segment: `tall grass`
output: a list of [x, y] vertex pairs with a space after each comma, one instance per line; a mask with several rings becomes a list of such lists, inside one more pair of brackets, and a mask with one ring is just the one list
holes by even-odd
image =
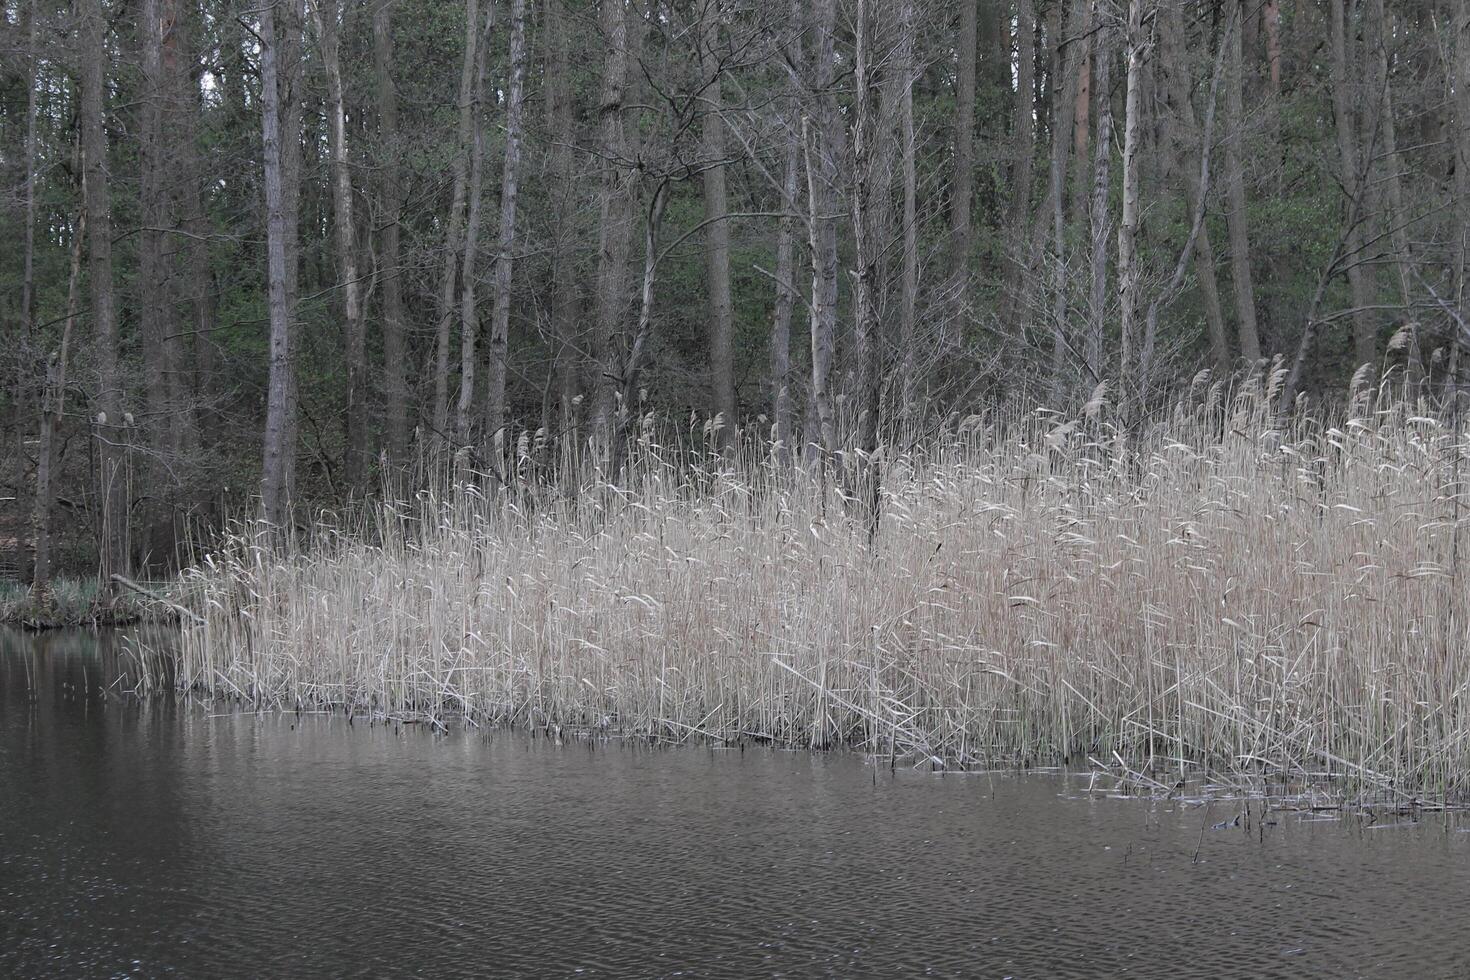
[[1357, 788], [1450, 800], [1470, 796], [1470, 653], [1465, 645], [1469, 607], [1458, 558], [1470, 500], [1463, 477], [1470, 445], [1451, 428], [1406, 404], [1358, 401], [1335, 422], [1307, 415], [1277, 430], [1266, 393], [1251, 385], [1229, 398], [1213, 386], [1130, 438], [1101, 416], [955, 420], [923, 449], [885, 461], [882, 523], [871, 542], [864, 521], [848, 517], [834, 482], [757, 461], [675, 453], [647, 435], [619, 487], [588, 476], [577, 490], [483, 489], [469, 481], [345, 522], [321, 521], [304, 546], [282, 555], [262, 529], [243, 527], [190, 573], [203, 624], [184, 629], [178, 683], [279, 708], [320, 705], [442, 724], [451, 719], [679, 739], [764, 739], [791, 746], [853, 745], [879, 756], [933, 758], [947, 765], [1097, 763], [1140, 771], [1202, 766], [1217, 772], [1346, 777]]

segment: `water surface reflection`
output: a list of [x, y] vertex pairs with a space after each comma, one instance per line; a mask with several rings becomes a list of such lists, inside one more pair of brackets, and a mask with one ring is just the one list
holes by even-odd
[[0, 633], [0, 975], [69, 977], [186, 975], [703, 976], [1463, 976], [1470, 968], [1464, 897], [1470, 893], [1470, 835], [1441, 820], [1385, 829], [1288, 813], [1263, 832], [1209, 828], [1235, 815], [1228, 808], [1086, 798], [1077, 779], [878, 773], [849, 755], [552, 744], [509, 734], [454, 733], [447, 737], [323, 716], [255, 716], [168, 700], [119, 697], [129, 662], [82, 632], [32, 638]]

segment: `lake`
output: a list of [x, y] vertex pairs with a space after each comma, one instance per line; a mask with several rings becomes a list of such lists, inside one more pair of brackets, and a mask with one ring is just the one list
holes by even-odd
[[935, 774], [871, 766], [860, 755], [553, 741], [513, 732], [453, 731], [448, 735], [323, 715], [260, 715], [194, 700], [126, 695], [127, 634], [0, 632], [0, 975], [22, 977], [278, 976], [980, 976], [1470, 976], [1465, 896], [1470, 894], [1470, 823], [1440, 815], [1419, 820], [1281, 812], [1233, 825], [1242, 806], [1089, 796], [1085, 775]]

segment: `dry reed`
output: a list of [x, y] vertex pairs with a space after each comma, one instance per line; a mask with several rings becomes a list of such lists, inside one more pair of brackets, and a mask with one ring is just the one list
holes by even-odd
[[[691, 458], [645, 437], [620, 487], [588, 479], [577, 493], [456, 487], [383, 508], [348, 528], [324, 521], [306, 546], [282, 555], [260, 528], [242, 528], [190, 573], [202, 624], [184, 629], [178, 684], [272, 707], [321, 706], [442, 724], [451, 720], [678, 739], [761, 739], [792, 746], [852, 745], [878, 756], [935, 760], [946, 765], [1094, 763], [1142, 772], [1201, 766], [1217, 772], [1339, 777], [1362, 792], [1463, 800], [1470, 770], [1466, 591], [1458, 569], [1459, 536], [1470, 502], [1461, 475], [1469, 446], [1453, 429], [1406, 404], [1356, 400], [1337, 425], [1305, 415], [1279, 431], [1259, 383], [1228, 396], [1202, 382], [1193, 398], [1128, 440], [1095, 410], [1068, 421], [1042, 411], [1003, 425], [955, 419], [927, 450], [886, 461], [881, 526], [873, 541], [824, 480], [748, 458]], [[534, 455], [521, 440], [522, 469]]]

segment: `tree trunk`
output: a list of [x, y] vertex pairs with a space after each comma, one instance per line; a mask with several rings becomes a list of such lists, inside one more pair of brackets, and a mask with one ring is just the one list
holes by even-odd
[[1071, 32], [1074, 44], [1078, 46], [1077, 86], [1075, 92], [1075, 107], [1073, 115], [1073, 155], [1074, 178], [1073, 196], [1074, 200], [1073, 213], [1080, 215], [1090, 207], [1092, 185], [1094, 174], [1090, 168], [1091, 110], [1092, 105], [1094, 49], [1096, 42], [1097, 0], [1076, 0], [1079, 14], [1077, 28]]
[[1273, 99], [1280, 97], [1282, 74], [1282, 55], [1280, 31], [1280, 0], [1264, 0], [1262, 8], [1262, 20], [1266, 35], [1268, 74], [1270, 85], [1270, 93]]
[[721, 77], [724, 69], [720, 52], [720, 32], [721, 12], [719, 0], [700, 0], [699, 45], [704, 100], [708, 106], [703, 117], [703, 152], [706, 168], [702, 174], [705, 220], [709, 222], [705, 232], [706, 281], [709, 324], [711, 412], [714, 417], [716, 447], [722, 450], [730, 445], [738, 422], [735, 387], [734, 332], [730, 277], [730, 240], [725, 166], [726, 146], [722, 108]]
[[1108, 17], [1099, 11], [1094, 18], [1096, 24], [1092, 54], [1094, 84], [1098, 93], [1091, 215], [1091, 271], [1087, 334], [1085, 338], [1085, 355], [1087, 370], [1096, 383], [1103, 376], [1103, 345], [1108, 304], [1109, 202], [1111, 185], [1112, 103], [1109, 93], [1114, 29]]
[[506, 386], [510, 308], [511, 302], [517, 196], [524, 110], [524, 82], [526, 53], [526, 0], [511, 0], [510, 59], [506, 119], [506, 136], [501, 186], [500, 219], [495, 270], [493, 307], [488, 356], [488, 388], [486, 412], [486, 442], [494, 450], [506, 420]]
[[835, 344], [838, 265], [837, 230], [834, 208], [837, 154], [836, 127], [840, 125], [833, 86], [834, 60], [835, 0], [812, 0], [812, 30], [813, 42], [810, 89], [814, 93], [813, 118], [802, 120], [808, 188], [808, 208], [812, 274], [810, 309], [812, 376], [812, 396], [817, 411], [820, 448], [824, 467], [836, 446], [836, 424], [831, 383]]
[[[180, 245], [186, 257], [183, 264], [184, 295], [178, 297], [187, 318], [187, 326], [177, 330], [165, 346], [173, 379], [174, 406], [171, 421], [175, 451], [180, 460], [196, 458], [203, 416], [214, 393], [215, 294], [210, 259], [211, 222], [204, 208], [201, 190], [211, 182], [198, 143], [198, 128], [203, 108], [202, 93], [197, 74], [202, 58], [198, 38], [202, 32], [200, 11], [191, 4], [175, 24], [174, 43], [165, 48], [165, 57], [176, 63], [181, 49], [186, 53], [187, 65], [173, 63], [167, 73], [172, 94], [170, 127], [174, 134], [177, 171], [176, 221], [185, 233]], [[192, 383], [186, 385], [185, 378], [192, 376]]]
[[1140, 220], [1140, 144], [1142, 136], [1141, 93], [1145, 39], [1143, 25], [1143, 0], [1129, 0], [1127, 26], [1127, 65], [1121, 211], [1118, 244], [1118, 271], [1121, 307], [1120, 326], [1119, 402], [1127, 418], [1132, 416], [1136, 399], [1142, 395], [1143, 378], [1134, 376], [1135, 345], [1138, 340], [1138, 318], [1141, 277], [1137, 243]]
[[394, 52], [392, 13], [395, 0], [376, 0], [373, 10], [374, 66], [380, 152], [379, 166], [379, 193], [383, 221], [378, 243], [381, 259], [384, 431], [386, 455], [391, 466], [401, 468], [409, 461], [407, 353], [400, 232], [402, 194], [399, 166], [397, 90], [393, 78]]
[[158, 556], [173, 551], [172, 519], [169, 510], [172, 494], [165, 489], [177, 477], [174, 462], [181, 448], [183, 406], [176, 390], [181, 377], [176, 308], [178, 274], [174, 249], [179, 223], [169, 182], [180, 161], [178, 133], [192, 131], [181, 123], [177, 96], [179, 89], [172, 76], [178, 73], [178, 12], [176, 0], [143, 0], [139, 10], [138, 31], [141, 43], [144, 92], [141, 110], [139, 203], [141, 223], [138, 251], [138, 293], [141, 339], [151, 355], [144, 359], [144, 378], [151, 451], [148, 478], [152, 488], [142, 512], [145, 518], [148, 553]]
[[853, 162], [855, 185], [853, 195], [853, 223], [857, 267], [854, 279], [855, 332], [858, 379], [856, 395], [858, 418], [857, 496], [871, 536], [877, 528], [880, 474], [877, 450], [881, 383], [881, 329], [876, 292], [882, 243], [877, 239], [880, 226], [875, 184], [884, 175], [874, 156], [874, 143], [888, 134], [879, 130], [880, 120], [874, 118], [874, 96], [871, 75], [872, 42], [875, 29], [869, 0], [857, 0], [855, 19]]
[[556, 347], [555, 373], [560, 409], [560, 427], [570, 431], [576, 423], [576, 401], [580, 389], [579, 368], [582, 361], [578, 323], [579, 294], [572, 223], [577, 207], [579, 181], [573, 171], [574, 108], [571, 82], [567, 15], [561, 0], [552, 0], [547, 5], [548, 29], [551, 35], [552, 66], [548, 83], [548, 110], [553, 141], [550, 151], [550, 169], [555, 192], [554, 206], [555, 228], [551, 259], [553, 284], [552, 313]]
[[267, 226], [267, 300], [270, 324], [269, 347], [269, 375], [262, 486], [263, 515], [268, 522], [283, 531], [289, 519], [292, 469], [295, 448], [293, 356], [294, 309], [290, 266], [295, 236], [294, 191], [287, 186], [300, 172], [292, 173], [283, 144], [290, 127], [282, 122], [291, 111], [283, 102], [283, 94], [292, 90], [279, 65], [287, 51], [286, 33], [292, 29], [289, 23], [277, 25], [277, 4], [265, 4], [260, 13], [263, 160]]
[[954, 167], [950, 217], [951, 229], [950, 267], [958, 306], [962, 310], [967, 302], [970, 251], [972, 247], [971, 222], [973, 199], [974, 146], [978, 30], [977, 25], [979, 0], [960, 0], [959, 30], [957, 40], [957, 65]]
[[1449, 370], [1446, 379], [1451, 410], [1457, 414], [1464, 410], [1461, 373], [1461, 357], [1465, 344], [1466, 325], [1470, 323], [1470, 0], [1456, 0], [1452, 9], [1455, 37], [1454, 90], [1454, 209], [1457, 240], [1454, 245], [1454, 282], [1457, 322], [1449, 324], [1452, 339]]
[[446, 222], [445, 248], [439, 290], [439, 317], [436, 329], [434, 394], [434, 424], [437, 439], [448, 440], [448, 391], [450, 364], [451, 331], [455, 315], [455, 295], [468, 183], [468, 165], [471, 143], [474, 138], [474, 106], [479, 97], [475, 87], [480, 31], [478, 0], [466, 0], [464, 49], [458, 98], [459, 115], [456, 148], [452, 163], [452, 192], [450, 209]]
[[1281, 137], [1281, 117], [1282, 55], [1279, 0], [1263, 0], [1261, 11], [1261, 20], [1266, 42], [1267, 76], [1268, 88], [1265, 101], [1266, 127], [1269, 145], [1274, 148], [1275, 164], [1274, 169], [1274, 188], [1276, 193], [1282, 193], [1285, 170], [1283, 144]]
[[104, 65], [108, 57], [106, 13], [101, 0], [82, 0], [79, 6], [82, 65], [80, 123], [84, 165], [84, 206], [88, 216], [88, 264], [94, 331], [92, 349], [97, 371], [95, 406], [98, 468], [98, 513], [100, 578], [109, 583], [113, 574], [129, 574], [128, 501], [125, 450], [127, 436], [123, 411], [123, 392], [118, 363], [118, 329], [113, 282], [111, 198], [105, 113], [106, 93]]
[[[1161, 21], [1161, 65], [1168, 73], [1173, 114], [1165, 117], [1168, 137], [1163, 141], [1172, 148], [1185, 182], [1185, 188], [1189, 201], [1198, 202], [1208, 195], [1209, 188], [1200, 186], [1197, 169], [1190, 166], [1190, 157], [1196, 152], [1208, 152], [1201, 147], [1199, 129], [1190, 95], [1191, 77], [1185, 66], [1187, 49], [1182, 12], [1177, 4], [1169, 3], [1164, 5]], [[1222, 377], [1230, 372], [1232, 359], [1216, 277], [1215, 256], [1207, 224], [1200, 226], [1195, 242], [1194, 263], [1204, 315], [1212, 362], [1217, 373]]]
[[[1412, 306], [1412, 261], [1408, 236], [1408, 216], [1404, 205], [1393, 98], [1389, 67], [1390, 22], [1384, 8], [1384, 0], [1368, 0], [1374, 50], [1373, 89], [1381, 93], [1380, 117], [1382, 130], [1384, 179], [1387, 208], [1385, 220], [1391, 230], [1390, 237], [1396, 282], [1406, 317]], [[1406, 378], [1410, 391], [1417, 394], [1421, 386], [1423, 369], [1418, 325], [1411, 320], [1402, 329], [1407, 331]]]
[[[1052, 102], [1051, 146], [1048, 203], [1038, 224], [1044, 226], [1049, 220], [1053, 245], [1050, 289], [1051, 293], [1050, 328], [1052, 335], [1052, 356], [1050, 384], [1053, 404], [1061, 406], [1066, 396], [1072, 348], [1067, 336], [1068, 315], [1067, 233], [1066, 222], [1067, 200], [1067, 178], [1077, 103], [1074, 92], [1081, 86], [1078, 74], [1082, 62], [1080, 40], [1064, 42], [1062, 8], [1057, 7], [1053, 15], [1055, 53], [1052, 62], [1060, 76], [1063, 88], [1054, 95]], [[1080, 20], [1080, 2], [1074, 9], [1073, 21]]]
[[594, 343], [599, 363], [595, 387], [595, 426], [601, 438], [610, 438], [618, 409], [616, 381], [621, 369], [618, 346], [625, 306], [626, 281], [632, 225], [632, 178], [625, 175], [629, 157], [624, 117], [628, 67], [628, 17], [621, 0], [599, 0], [599, 19], [605, 51], [599, 103], [601, 170], [599, 190], [599, 232]]
[[[784, 464], [790, 460], [794, 433], [794, 412], [791, 388], [790, 332], [796, 298], [795, 285], [796, 209], [799, 205], [800, 157], [800, 144], [794, 132], [788, 140], [784, 153], [782, 181], [782, 209], [784, 213], [779, 223], [776, 254], [776, 297], [772, 323], [771, 346], [774, 426], [772, 436], [778, 460]], [[799, 47], [792, 63], [801, 64]]]
[[[913, 422], [917, 414], [916, 396], [917, 348], [916, 324], [919, 282], [919, 259], [917, 193], [917, 161], [918, 147], [915, 126], [913, 90], [917, 69], [914, 50], [915, 13], [913, 0], [901, 0], [899, 61], [901, 93], [899, 97], [902, 185], [902, 241], [899, 324], [900, 368], [900, 392], [902, 415], [905, 421]], [[1029, 186], [1029, 146], [1027, 152], [1027, 182]], [[1022, 0], [1023, 7], [1029, 7], [1031, 0]], [[1029, 97], [1029, 86], [1022, 91]], [[1028, 97], [1023, 102], [1030, 106]]]
[[[1163, 308], [1172, 302], [1181, 290], [1196, 248], [1209, 241], [1205, 233], [1207, 202], [1204, 190], [1211, 184], [1210, 169], [1220, 83], [1223, 72], [1225, 50], [1221, 48], [1211, 74], [1203, 131], [1198, 140], [1198, 170], [1190, 176], [1189, 184], [1193, 189], [1190, 229], [1167, 285], [1157, 293], [1148, 308], [1137, 374], [1143, 386], [1148, 382], [1155, 349], [1159, 316]], [[1175, 132], [1166, 142], [1174, 148], [1178, 158], [1186, 168], [1189, 155], [1177, 134], [1180, 130], [1193, 127], [1193, 111], [1188, 102], [1188, 90], [1183, 90], [1184, 105], [1175, 108], [1181, 118], [1171, 129]], [[1178, 30], [1177, 10], [1175, 24], [1165, 23], [1165, 58], [1174, 56], [1176, 65], [1182, 64], [1182, 29]], [[1212, 332], [1212, 342], [1224, 347], [1223, 328], [1216, 337]], [[1166, 41], [1171, 35], [1180, 42], [1171, 52]], [[1236, 28], [1235, 17], [1231, 16], [1224, 28], [1228, 32]]]
[[357, 260], [356, 226], [346, 127], [346, 112], [340, 58], [340, 14], [337, 0], [312, 0], [311, 11], [318, 35], [327, 84], [327, 112], [336, 255], [344, 306], [344, 343], [346, 374], [344, 479], [350, 493], [362, 492], [370, 454], [366, 390], [367, 376], [365, 324]]
[[24, 161], [24, 210], [22, 287], [20, 317], [28, 338], [34, 329], [34, 251], [36, 212], [36, 181], [39, 57], [37, 16], [39, 12], [38, 0], [30, 0], [27, 19], [27, 67], [29, 82], [27, 98]]
[[[776, 295], [771, 334], [772, 409], [774, 420], [772, 435], [775, 459], [784, 466], [794, 458], [797, 410], [792, 393], [791, 350], [791, 327], [797, 299], [797, 216], [801, 202], [802, 119], [805, 108], [801, 80], [798, 74], [789, 80], [789, 114], [786, 120], [787, 141], [784, 149], [781, 200], [783, 215], [779, 222], [776, 252]], [[791, 22], [788, 26], [785, 56], [788, 64], [799, 69], [805, 64], [803, 51], [804, 19], [801, 15], [801, 0], [793, 0]]]
[[1031, 216], [1032, 175], [1035, 137], [1034, 62], [1035, 17], [1033, 0], [1019, 0], [1017, 11], [1017, 78], [1010, 150], [1011, 164], [1010, 196], [1006, 224], [1006, 277], [1001, 296], [1001, 329], [1011, 327], [1016, 311], [1024, 307], [1022, 292], [1030, 272], [1026, 225]]
[[479, 330], [476, 280], [483, 195], [485, 142], [482, 107], [485, 94], [490, 31], [493, 23], [494, 5], [491, 1], [485, 8], [484, 30], [478, 42], [474, 86], [471, 101], [471, 128], [467, 210], [460, 280], [461, 361], [460, 384], [456, 414], [455, 439], [460, 447], [471, 446], [475, 387], [476, 346]]
[[64, 410], [69, 345], [79, 308], [82, 244], [86, 231], [85, 210], [79, 212], [74, 229], [68, 285], [66, 316], [59, 348], [48, 364], [46, 388], [38, 443], [33, 524], [34, 556], [30, 591], [37, 602], [45, 602], [51, 578], [53, 542], [53, 517], [57, 500], [53, 471], [56, 465], [56, 432]]
[[620, 364], [614, 382], [618, 390], [615, 401], [618, 406], [608, 438], [608, 476], [613, 479], [620, 473], [629, 442], [628, 425], [636, 415], [634, 409], [647, 343], [651, 337], [654, 311], [656, 273], [659, 260], [658, 242], [671, 184], [666, 178], [657, 185], [649, 205], [644, 232], [644, 261], [638, 317], [625, 360]]
[[[1252, 365], [1261, 357], [1253, 290], [1247, 209], [1242, 157], [1244, 116], [1243, 99], [1242, 30], [1227, 32], [1223, 43], [1227, 44], [1226, 109], [1228, 130], [1224, 143], [1224, 160], [1228, 210], [1227, 214], [1232, 274], [1242, 356]], [[1243, 19], [1247, 0], [1231, 0], [1240, 9], [1235, 13]]]
[[[1360, 66], [1353, 64], [1349, 52], [1344, 0], [1330, 0], [1332, 60], [1332, 100], [1342, 172], [1342, 186], [1350, 198], [1365, 197], [1369, 193], [1365, 169], [1359, 166], [1353, 80]], [[1347, 272], [1354, 309], [1352, 315], [1354, 350], [1354, 369], [1376, 361], [1376, 332], [1368, 306], [1372, 304], [1372, 286], [1364, 265], [1362, 227], [1359, 221], [1348, 229], [1347, 246], [1348, 261]], [[1359, 202], [1358, 213], [1366, 213], [1366, 199]]]

